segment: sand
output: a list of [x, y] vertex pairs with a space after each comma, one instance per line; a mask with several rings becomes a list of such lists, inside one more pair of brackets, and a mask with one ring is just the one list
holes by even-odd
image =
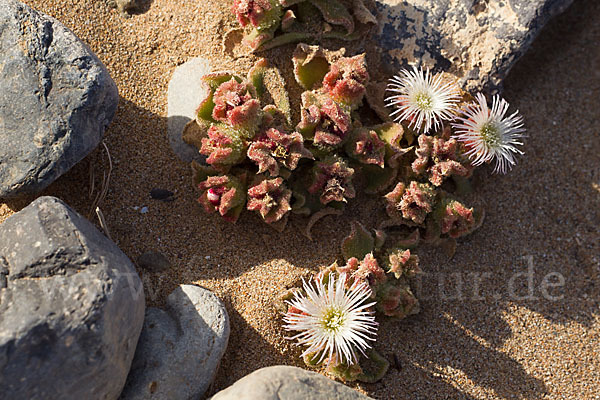
[[[462, 240], [452, 261], [436, 248], [420, 248], [422, 275], [417, 292], [422, 302], [422, 313], [399, 322], [382, 320], [377, 349], [391, 361], [396, 355], [399, 369], [393, 369], [376, 385], [350, 385], [378, 399], [597, 399], [600, 392], [600, 328], [599, 311], [600, 139], [600, 2], [579, 0], [563, 15], [552, 21], [506, 80], [504, 97], [524, 115], [529, 132], [525, 156], [508, 176], [492, 175], [489, 167], [477, 174], [476, 194], [488, 213], [482, 229]], [[221, 34], [236, 25], [228, 9], [231, 2], [215, 0], [196, 1], [146, 0], [143, 12], [127, 20], [101, 0], [26, 0], [29, 5], [51, 15], [73, 30], [106, 64], [118, 86], [121, 97], [119, 110], [104, 139], [115, 162], [108, 196], [101, 206], [114, 240], [132, 260], [147, 250], [161, 251], [171, 259], [174, 267], [164, 274], [139, 271], [144, 282], [148, 306], [161, 306], [169, 293], [180, 283], [194, 283], [211, 289], [226, 303], [232, 326], [230, 342], [211, 394], [256, 369], [275, 364], [301, 365], [298, 348], [286, 341], [274, 300], [302, 276], [334, 261], [351, 220], [357, 218], [371, 226], [375, 223], [370, 212], [377, 202], [358, 196], [343, 217], [328, 217], [314, 227], [312, 243], [301, 234], [302, 220], [295, 221], [280, 235], [247, 212], [234, 226], [204, 213], [196, 202], [190, 169], [171, 152], [166, 137], [166, 102], [168, 81], [175, 67], [195, 55], [211, 58], [217, 68], [231, 67], [243, 73], [253, 59], [232, 60], [221, 53]], [[104, 152], [96, 151], [42, 193], [59, 197], [87, 216], [92, 203], [89, 175], [93, 165], [97, 186], [108, 166]], [[177, 192], [173, 203], [149, 199], [151, 188], [162, 188]], [[25, 206], [31, 198], [0, 205], [0, 221]], [[528, 293], [528, 277], [520, 274], [532, 268], [533, 293]], [[552, 287], [560, 278], [564, 276], [564, 286]]]

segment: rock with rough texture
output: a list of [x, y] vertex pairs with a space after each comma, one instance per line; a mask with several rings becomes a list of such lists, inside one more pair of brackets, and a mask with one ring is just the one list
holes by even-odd
[[0, 8], [0, 198], [7, 198], [41, 191], [88, 154], [100, 143], [105, 129], [112, 119], [116, 110], [119, 98], [117, 88], [103, 64], [74, 34], [56, 20], [32, 9], [16, 0], [1, 0]]
[[218, 366], [227, 346], [230, 330], [228, 314], [222, 302], [209, 290], [194, 285], [180, 285], [167, 299], [166, 311], [155, 308], [147, 309], [143, 328], [126, 386], [121, 396], [122, 400], [173, 399], [196, 399], [202, 396], [214, 379]]
[[458, 76], [464, 88], [468, 90], [488, 89], [493, 93], [501, 87], [502, 82], [515, 62], [523, 55], [546, 22], [554, 16], [562, 12], [571, 4], [573, 0], [376, 0], [379, 13], [379, 28], [377, 39], [383, 50], [383, 62], [398, 69], [413, 63], [420, 63], [437, 71], [448, 71]]
[[134, 355], [135, 348], [143, 323], [145, 305], [142, 285], [132, 263], [120, 249], [102, 234], [89, 222], [58, 199], [51, 197], [41, 197], [24, 209], [8, 218], [0, 227], [0, 398], [7, 399], [50, 400], [55, 399], [116, 399], [123, 387]]
[[214, 395], [210, 400], [303, 400], [307, 399], [320, 400], [369, 400], [370, 398], [342, 384], [327, 378], [317, 373], [290, 366], [272, 366], [260, 369], [235, 382], [232, 386], [221, 391]]
[[186, 124], [196, 118], [196, 110], [207, 94], [207, 89], [201, 79], [203, 76], [212, 72], [209, 61], [201, 57], [196, 57], [177, 67], [174, 72], [168, 87], [168, 131], [169, 141], [172, 149], [179, 158], [185, 162], [189, 162], [193, 160], [200, 161], [204, 159], [199, 153], [198, 149], [184, 142], [182, 138], [182, 133]]

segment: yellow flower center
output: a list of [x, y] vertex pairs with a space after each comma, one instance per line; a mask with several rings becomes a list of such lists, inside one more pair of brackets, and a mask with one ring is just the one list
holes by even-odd
[[334, 332], [338, 332], [342, 327], [345, 321], [344, 315], [339, 309], [335, 308], [330, 308], [332, 309], [327, 310], [323, 316], [321, 322], [324, 329]]
[[277, 145], [277, 146], [273, 153], [273, 156], [279, 158], [283, 158], [287, 157], [288, 153], [284, 146], [280, 146], [282, 145]]
[[277, 204], [276, 200], [269, 194], [265, 194], [263, 200], [266, 207], [271, 208], [275, 207]]
[[487, 122], [482, 126], [480, 130], [481, 136], [484, 141], [488, 146], [495, 147], [500, 144], [500, 133], [497, 125], [493, 122]]
[[415, 101], [420, 110], [427, 111], [432, 110], [433, 106], [433, 102], [431, 96], [428, 94], [423, 92], [418, 94], [415, 97]]

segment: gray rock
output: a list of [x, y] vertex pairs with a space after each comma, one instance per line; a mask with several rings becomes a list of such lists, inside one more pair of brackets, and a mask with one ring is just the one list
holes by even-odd
[[191, 285], [182, 285], [168, 296], [166, 311], [155, 308], [147, 309], [143, 328], [126, 386], [121, 396], [122, 400], [144, 399], [171, 400], [196, 399], [202, 396], [214, 379], [218, 366], [227, 346], [230, 331], [228, 314], [222, 302], [209, 290]]
[[100, 142], [105, 129], [114, 116], [119, 98], [117, 89], [107, 70], [94, 54], [70, 31], [56, 20], [32, 9], [16, 0], [1, 0], [0, 6], [0, 198], [15, 197], [24, 194], [39, 192], [91, 152]]
[[182, 139], [182, 133], [186, 124], [196, 118], [196, 110], [207, 94], [207, 89], [200, 78], [212, 72], [209, 61], [205, 58], [197, 57], [189, 60], [176, 68], [169, 83], [168, 90], [168, 130], [169, 142], [173, 150], [178, 157], [185, 162], [189, 162], [193, 160], [202, 161], [203, 157], [199, 154], [198, 149], [186, 143]]
[[121, 391], [127, 377], [143, 322], [145, 304], [142, 285], [132, 263], [118, 247], [104, 236], [89, 222], [58, 199], [51, 197], [41, 197], [19, 212], [8, 218], [0, 227], [0, 377], [1, 397], [7, 399], [115, 399]]
[[376, 0], [379, 12], [379, 28], [377, 40], [384, 51], [383, 62], [396, 68], [407, 67], [409, 63], [419, 62], [438, 71], [447, 70], [461, 77], [461, 84], [468, 90], [489, 90], [493, 93], [497, 90], [513, 65], [523, 55], [546, 22], [554, 16], [562, 12], [571, 4], [572, 0], [391, 0]]
[[342, 384], [327, 378], [317, 373], [290, 366], [272, 366], [257, 370], [234, 383], [233, 385], [219, 392], [210, 399], [213, 400], [303, 400], [308, 399], [315, 400], [369, 400], [370, 398]]

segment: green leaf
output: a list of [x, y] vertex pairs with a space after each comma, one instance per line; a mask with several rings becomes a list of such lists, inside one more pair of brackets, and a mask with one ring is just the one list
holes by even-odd
[[294, 73], [297, 82], [304, 88], [308, 90], [312, 90], [318, 88], [321, 84], [324, 77], [330, 70], [330, 61], [325, 50], [319, 46], [311, 46], [304, 44], [299, 44], [293, 54]]
[[390, 364], [383, 356], [374, 349], [370, 349], [366, 354], [368, 358], [361, 358], [360, 363], [362, 373], [358, 375], [357, 380], [361, 382], [370, 383], [375, 383], [382, 379], [389, 369]]
[[357, 221], [352, 221], [352, 230], [349, 236], [344, 239], [341, 246], [342, 254], [345, 260], [354, 257], [361, 260], [369, 253], [373, 252], [375, 248], [375, 241], [372, 235], [364, 227], [364, 226]]
[[387, 238], [387, 235], [384, 230], [376, 229], [374, 230], [375, 236], [375, 240], [374, 244], [375, 248], [375, 251], [379, 251], [383, 246], [384, 245]]
[[334, 215], [338, 216], [342, 214], [343, 210], [338, 209], [330, 207], [326, 207], [318, 211], [311, 215], [307, 224], [305, 232], [305, 236], [312, 241], [311, 229], [317, 221], [328, 215]]
[[214, 93], [219, 86], [224, 83], [231, 80], [233, 77], [238, 82], [242, 82], [242, 78], [229, 73], [214, 73], [203, 76], [201, 79], [208, 88], [208, 95], [201, 103], [196, 112], [197, 117], [200, 121], [211, 122], [217, 122], [212, 117], [212, 113], [215, 105], [213, 99]]
[[256, 52], [264, 51], [287, 44], [291, 43], [295, 43], [308, 40], [313, 37], [310, 33], [304, 32], [289, 32], [278, 36], [271, 39], [265, 40], [260, 42], [253, 51]]
[[264, 75], [265, 75], [268, 63], [266, 59], [262, 58], [255, 63], [248, 73], [248, 79], [253, 86], [255, 87], [257, 95], [260, 97], [264, 94], [265, 90], [266, 90], [264, 82]]
[[205, 181], [209, 176], [219, 175], [219, 172], [210, 166], [202, 165], [195, 161], [192, 161], [191, 165], [193, 172], [193, 181], [196, 186], [201, 182]]
[[400, 248], [407, 249], [413, 249], [417, 247], [420, 240], [420, 233], [419, 229], [415, 229], [411, 234], [404, 238], [399, 240], [396, 245]]
[[345, 27], [348, 35], [354, 32], [354, 21], [347, 8], [343, 4], [336, 0], [308, 0], [311, 4], [318, 8], [326, 22], [337, 25], [341, 25]]
[[296, 75], [297, 80], [304, 89], [311, 90], [320, 85], [330, 68], [328, 61], [325, 58], [315, 57], [310, 62], [298, 67]]
[[368, 194], [376, 194], [382, 192], [388, 188], [394, 183], [398, 169], [389, 167], [383, 168], [376, 165], [362, 165], [362, 173], [367, 177], [368, 183], [364, 191]]

